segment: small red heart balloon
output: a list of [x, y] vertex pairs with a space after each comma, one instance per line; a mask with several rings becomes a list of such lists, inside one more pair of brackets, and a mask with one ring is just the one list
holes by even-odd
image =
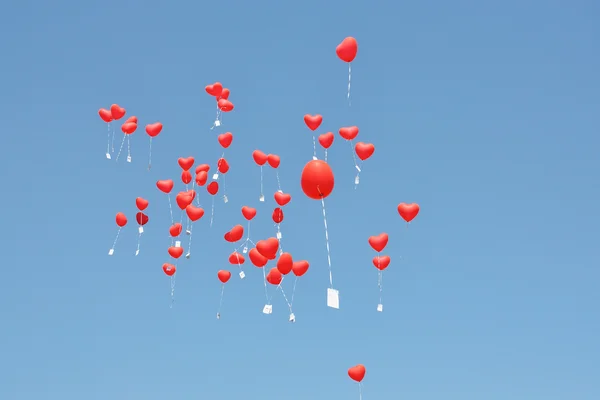
[[164, 263], [162, 268], [163, 268], [164, 273], [168, 276], [173, 276], [176, 272], [176, 267], [173, 265], [168, 263]]
[[176, 237], [180, 235], [182, 231], [182, 224], [180, 223], [175, 223], [169, 228], [169, 232], [172, 237]]
[[358, 49], [358, 45], [356, 39], [352, 37], [346, 37], [336, 48], [336, 53], [339, 58], [343, 61], [348, 63], [352, 62], [355, 58], [357, 54]]
[[276, 257], [279, 246], [279, 241], [275, 238], [271, 237], [271, 238], [265, 240], [261, 240], [256, 243], [256, 248], [259, 252], [262, 255], [268, 259], [271, 260], [275, 259]]
[[206, 86], [205, 89], [208, 94], [212, 96], [217, 97], [221, 95], [223, 90], [223, 86], [220, 82], [216, 82], [214, 83]]
[[400, 203], [397, 208], [400, 215], [406, 222], [411, 222], [418, 214], [420, 210], [420, 209], [419, 205], [415, 203], [409, 204], [404, 203]]
[[189, 205], [192, 203], [193, 199], [192, 195], [186, 192], [179, 192], [176, 197], [176, 202], [182, 211], [183, 210]]
[[293, 263], [292, 270], [293, 274], [299, 277], [305, 274], [307, 271], [309, 267], [309, 263], [305, 260], [301, 260]]
[[165, 193], [170, 193], [173, 188], [174, 184], [172, 180], [168, 179], [170, 180], [161, 180], [157, 181], [156, 186], [157, 184], [158, 189]]
[[292, 271], [293, 265], [293, 259], [291, 254], [289, 253], [282, 253], [279, 257], [279, 258], [277, 262], [277, 269], [284, 275], [286, 275]]
[[178, 163], [181, 168], [185, 171], [190, 170], [193, 165], [195, 161], [196, 160], [192, 157], [189, 157], [185, 158], [182, 157], [178, 158]]
[[291, 195], [289, 194], [284, 193], [280, 192], [276, 192], [274, 195], [274, 198], [276, 202], [279, 206], [284, 206], [290, 202], [291, 200]]
[[236, 251], [235, 251], [229, 256], [229, 260], [230, 264], [235, 265], [240, 265], [244, 264], [245, 260], [245, 258], [240, 254]]
[[271, 284], [276, 286], [280, 284], [283, 278], [283, 277], [281, 273], [278, 269], [274, 267], [269, 272], [266, 277], [267, 282]]
[[201, 164], [197, 166], [195, 170], [195, 173], [198, 174], [202, 171], [208, 173], [210, 169], [210, 165], [206, 164]]
[[219, 187], [218, 182], [214, 181], [207, 185], [207, 191], [209, 194], [214, 196], [215, 195], [218, 193]]
[[236, 225], [228, 232], [224, 235], [225, 240], [229, 242], [234, 243], [238, 241], [242, 238], [244, 233], [244, 229], [242, 225]]
[[223, 89], [220, 96], [217, 99], [217, 101], [221, 99], [228, 99], [230, 94], [230, 90], [227, 88], [223, 88]]
[[387, 234], [386, 233], [382, 233], [376, 236], [371, 236], [367, 239], [370, 245], [375, 251], [380, 252], [385, 248], [388, 242], [389, 238]]
[[355, 381], [360, 382], [363, 380], [366, 373], [366, 369], [364, 365], [360, 364], [357, 365], [348, 369], [348, 373], [349, 377]]
[[234, 104], [228, 100], [221, 98], [222, 99], [218, 100], [218, 107], [221, 111], [225, 112], [229, 112], [233, 110], [234, 108]]
[[279, 156], [278, 155], [270, 154], [267, 157], [267, 161], [270, 166], [275, 169], [279, 167], [281, 161]]
[[181, 179], [183, 183], [187, 185], [188, 184], [192, 181], [192, 176], [191, 172], [186, 170], [187, 171], [182, 171]]
[[122, 132], [127, 135], [133, 134], [136, 130], [138, 125], [136, 123], [132, 122], [125, 122], [121, 127]]
[[307, 114], [305, 115], [304, 116], [304, 121], [307, 126], [310, 130], [315, 131], [321, 125], [323, 118], [320, 114], [314, 115]]
[[195, 181], [198, 186], [203, 186], [206, 184], [208, 177], [208, 175], [206, 171], [200, 171], [196, 176]]
[[259, 150], [255, 150], [252, 154], [252, 156], [256, 164], [257, 164], [260, 166], [264, 165], [267, 161], [268, 160], [268, 156], [266, 154]]
[[275, 208], [272, 215], [272, 221], [273, 219], [274, 223], [279, 224], [284, 220], [284, 216], [283, 212], [281, 208]]
[[328, 149], [333, 143], [335, 135], [331, 132], [327, 132], [327, 133], [320, 135], [319, 134], [318, 140], [320, 144], [323, 148]]
[[194, 200], [196, 196], [196, 191], [192, 189], [191, 189], [186, 192], [184, 193], [187, 193], [190, 197], [191, 195], [192, 200]]
[[204, 209], [200, 207], [195, 207], [195, 206], [191, 204], [186, 207], [186, 213], [191, 221], [196, 221], [200, 219], [204, 216]]
[[228, 132], [218, 135], [218, 141], [220, 145], [224, 148], [228, 148], [231, 144], [233, 139], [233, 136], [231, 132]]
[[126, 114], [126, 110], [118, 105], [116, 104], [112, 104], [110, 109], [112, 118], [115, 120], [119, 120], [120, 119]]
[[243, 206], [241, 210], [243, 217], [249, 221], [253, 219], [256, 215], [257, 211], [256, 209], [248, 206]]
[[149, 221], [149, 217], [145, 214], [141, 212], [137, 212], [139, 213], [136, 213], [136, 220], [138, 224], [139, 225], [143, 226], [144, 225]]
[[358, 157], [363, 161], [371, 157], [375, 150], [374, 144], [359, 142], [355, 145], [355, 151]]
[[112, 111], [102, 108], [100, 109], [99, 109], [98, 113], [100, 117], [104, 122], [109, 123], [114, 120], [113, 119], [111, 112]]
[[135, 200], [136, 203], [136, 207], [141, 211], [145, 210], [148, 206], [149, 204], [148, 200], [145, 199], [140, 197], [137, 197]]
[[170, 246], [168, 250], [169, 255], [174, 258], [177, 259], [183, 254], [183, 248], [181, 247]]
[[359, 128], [356, 126], [351, 126], [349, 127], [343, 127], [339, 129], [339, 132], [340, 136], [346, 140], [352, 140], [356, 138], [359, 132]]
[[218, 279], [224, 284], [228, 282], [231, 276], [231, 272], [224, 270], [219, 270], [217, 276], [218, 274]]
[[160, 134], [163, 128], [163, 127], [162, 123], [158, 122], [155, 123], [146, 125], [146, 133], [151, 137], [155, 137]]
[[257, 267], [261, 268], [265, 266], [268, 262], [268, 259], [261, 254], [260, 253], [256, 248], [252, 248], [248, 253], [251, 263]]
[[375, 256], [372, 261], [374, 266], [378, 269], [382, 271], [388, 267], [390, 263], [391, 260], [389, 256]]
[[127, 218], [124, 213], [120, 212], [119, 211], [116, 215], [116, 224], [120, 227], [124, 227], [127, 223], [128, 222]]
[[136, 116], [132, 116], [128, 118], [127, 118], [125, 122], [134, 122], [132, 123], [138, 124], [138, 118]]
[[229, 171], [230, 167], [226, 159], [224, 158], [220, 158], [217, 163], [217, 166], [220, 173], [225, 174]]

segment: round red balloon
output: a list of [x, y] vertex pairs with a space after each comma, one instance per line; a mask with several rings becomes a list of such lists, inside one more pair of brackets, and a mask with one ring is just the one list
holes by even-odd
[[334, 189], [334, 175], [332, 169], [325, 161], [319, 160], [310, 160], [305, 166], [302, 172], [301, 179], [301, 186], [303, 191], [309, 198], [317, 200], [328, 197]]

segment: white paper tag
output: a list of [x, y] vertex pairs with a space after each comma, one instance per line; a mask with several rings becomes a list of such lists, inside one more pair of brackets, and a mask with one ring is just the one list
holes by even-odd
[[280, 189], [276, 192], [281, 193], [283, 194], [283, 191]]
[[218, 172], [217, 174], [216, 172], [214, 175], [213, 173], [212, 179], [214, 180], [218, 180], [219, 176]]
[[383, 310], [383, 306], [382, 304], [378, 304], [377, 306], [377, 310], [378, 312], [382, 312]]
[[224, 203], [228, 203], [228, 199], [227, 195], [224, 195], [223, 197]]
[[289, 322], [295, 322], [295, 317], [294, 313], [291, 313], [289, 316]]
[[358, 174], [355, 178], [354, 183], [356, 185], [358, 185], [360, 181]]
[[175, 246], [173, 247], [181, 247], [181, 242], [179, 241], [175, 241]]
[[266, 304], [263, 309], [263, 313], [266, 314], [272, 314], [272, 305], [268, 304]]
[[221, 123], [218, 119], [216, 120], [215, 120], [214, 124], [217, 128], [218, 127], [222, 124]]
[[339, 309], [339, 291], [335, 289], [331, 288], [327, 288], [327, 306], [332, 308]]
[[282, 235], [280, 231], [278, 231], [276, 235], [276, 236], [278, 240], [282, 239]]
[[242, 271], [240, 271], [239, 275], [241, 279], [244, 279], [245, 277], [245, 273]]
[[248, 247], [244, 247], [243, 250], [243, 254], [246, 254], [248, 251]]
[[264, 194], [263, 196], [262, 194], [259, 198], [260, 203], [261, 202], [264, 202], [265, 200]]
[[107, 151], [106, 156], [106, 158], [110, 160], [111, 158], [110, 152], [109, 154]]
[[186, 235], [191, 235], [191, 231], [190, 230], [186, 230]]
[[313, 160], [317, 160], [319, 159], [315, 156], [313, 156]]
[[127, 156], [127, 162], [130, 163], [131, 163], [132, 159], [131, 156]]
[[112, 256], [114, 253], [114, 249], [110, 249], [108, 253], [109, 256]]
[[138, 256], [140, 251], [141, 250], [136, 250], [135, 255], [136, 256]]
[[361, 170], [359, 166], [357, 165], [355, 165], [355, 169], [356, 168], [358, 172], [361, 172]]
[[143, 226], [139, 226], [138, 229], [138, 231], [141, 235], [144, 231]]
[[188, 252], [185, 256], [187, 260], [188, 259], [189, 259], [191, 255], [192, 254]]
[[217, 319], [220, 319], [220, 313], [217, 313], [216, 316]]

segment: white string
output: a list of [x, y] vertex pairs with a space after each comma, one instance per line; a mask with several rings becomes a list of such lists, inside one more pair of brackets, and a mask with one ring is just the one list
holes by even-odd
[[383, 277], [383, 271], [380, 270], [378, 274], [378, 283], [380, 295], [379, 298], [379, 304], [382, 304], [382, 297], [383, 285], [382, 281]]
[[170, 194], [167, 194], [168, 200], [169, 209], [170, 213], [171, 221], [172, 226], [174, 224], [174, 220], [173, 215], [172, 206], [170, 198]]
[[151, 168], [152, 150], [152, 137], [150, 137], [149, 146], [149, 157], [148, 170], [152, 169]]
[[267, 303], [268, 306], [271, 302], [271, 300], [268, 295], [267, 284], [266, 275], [265, 268], [266, 270], [266, 265], [262, 267], [263, 273], [263, 277], [264, 287]]
[[349, 143], [350, 143], [351, 151], [356, 171], [357, 169], [357, 174], [355, 177], [355, 182], [354, 180], [355, 188], [359, 183], [359, 177], [361, 170], [361, 169], [358, 164], [354, 148], [353, 140], [350, 140]]
[[212, 201], [211, 212], [210, 227], [212, 227], [214, 218], [214, 207], [215, 205], [214, 196], [212, 196]]
[[174, 299], [175, 281], [176, 283], [175, 277], [176, 273], [170, 277], [170, 284], [171, 290], [170, 294], [171, 298], [170, 308], [172, 308], [173, 307]]
[[298, 277], [296, 275], [293, 287], [293, 290], [291, 298], [291, 303], [289, 303], [293, 305], [294, 298], [296, 289], [297, 281], [298, 281]]
[[260, 169], [260, 200], [263, 201], [264, 201], [263, 184], [263, 167], [261, 164]]
[[111, 152], [114, 153], [114, 141], [115, 133], [114, 124], [112, 127], [112, 137], [111, 150], [112, 148]]
[[[138, 229], [138, 236], [136, 252], [136, 257], [139, 253], [140, 249], [140, 245], [142, 233]], [[142, 227], [141, 224], [140, 227]]]
[[[276, 293], [277, 289], [280, 289], [282, 284], [285, 279], [285, 276], [282, 276], [282, 279], [280, 283], [278, 284], [270, 298], [268, 298], [268, 304], [270, 304], [272, 300], [275, 293]], [[265, 285], [266, 283], [266, 278], [265, 280]]]
[[242, 270], [243, 272], [243, 268], [241, 263], [240, 262], [240, 255], [238, 251], [234, 247], [234, 254], [236, 255], [237, 265], [241, 272]]
[[351, 63], [348, 63], [349, 68], [348, 73], [348, 80], [347, 97], [349, 106], [351, 106], [350, 94], [351, 84]]
[[110, 152], [110, 123], [107, 123], [107, 154], [111, 153]]
[[187, 254], [191, 254], [192, 237], [193, 237], [192, 233], [193, 229], [193, 223], [190, 223], [189, 226], [190, 235], [189, 236], [188, 250]]
[[289, 302], [281, 284], [277, 286], [281, 291], [284, 298], [287, 304], [291, 314], [292, 312], [293, 314], [292, 306], [290, 302]]
[[324, 197], [321, 197], [322, 207], [324, 225], [327, 251], [327, 255], [329, 272], [330, 288], [333, 288], [332, 277], [332, 268], [331, 263], [330, 248], [328, 230], [326, 214], [326, 210], [325, 206]]
[[120, 233], [122, 228], [120, 227], [119, 227], [111, 249], [112, 250], [114, 251], [116, 244], [118, 240], [119, 236]]
[[130, 135], [125, 135], [127, 136], [127, 140], [128, 156], [128, 162], [131, 158], [130, 141]]
[[313, 159], [317, 160], [316, 149], [316, 139], [314, 133], [313, 135]]
[[359, 382], [359, 400], [362, 400], [362, 384], [363, 383]]
[[328, 151], [327, 149], [326, 149], [324, 150], [325, 154], [325, 160], [327, 163]]
[[280, 224], [278, 223], [276, 224], [277, 230], [277, 232], [276, 237], [279, 243], [279, 252], [280, 256], [283, 252], [283, 249], [281, 243], [282, 233], [281, 235]]
[[118, 161], [118, 160], [123, 148], [126, 136], [128, 135], [124, 134], [123, 137], [119, 150], [118, 155], [117, 153], [116, 161]]
[[279, 174], [277, 169], [276, 171], [276, 176], [278, 188], [279, 191], [282, 191], [281, 186]]
[[224, 294], [224, 289], [225, 285], [223, 282], [222, 287], [222, 288], [220, 296], [220, 300], [217, 314], [217, 318], [219, 318], [220, 317], [220, 313], [222, 306]]

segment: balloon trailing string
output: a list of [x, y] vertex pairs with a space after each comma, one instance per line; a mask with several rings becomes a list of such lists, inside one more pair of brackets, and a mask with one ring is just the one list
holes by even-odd
[[131, 148], [130, 139], [130, 135], [126, 135], [127, 137], [127, 150], [128, 152], [127, 157], [127, 161], [130, 162], [131, 160]]
[[170, 308], [172, 308], [174, 303], [174, 293], [176, 280], [175, 277], [176, 273], [170, 277], [170, 287], [171, 289], [170, 294], [171, 300], [170, 304]]
[[213, 224], [214, 218], [214, 210], [215, 204], [214, 195], [212, 198], [211, 214], [210, 225], [211, 229]]
[[351, 74], [352, 70], [351, 67], [351, 63], [348, 63], [349, 70], [348, 71], [348, 80], [347, 97], [349, 106], [351, 106], [350, 92], [351, 88]]
[[170, 194], [167, 194], [169, 209], [171, 219], [171, 223], [173, 226], [174, 222], [173, 213], [171, 200], [170, 198]]
[[362, 400], [362, 382], [359, 382], [359, 400]]
[[117, 162], [119, 158], [123, 148], [125, 140], [127, 135], [125, 134], [124, 133], [123, 137], [118, 153], [116, 159]]
[[115, 132], [114, 125], [112, 127], [112, 136], [111, 147], [111, 151], [113, 154], [115, 150], [114, 147]]
[[240, 272], [243, 272], [243, 268], [241, 262], [240, 264], [240, 259], [239, 255], [238, 250], [234, 248], [234, 252], [236, 255], [237, 265], [240, 270]]
[[221, 292], [220, 297], [219, 305], [217, 313], [217, 318], [220, 319], [220, 313], [222, 306], [223, 301], [224, 293], [225, 284], [222, 284]]
[[266, 273], [265, 271], [266, 267], [267, 266], [263, 266], [262, 268], [263, 272], [263, 279], [264, 287], [267, 303], [267, 305], [270, 305], [272, 296], [269, 298], [267, 286]]
[[327, 162], [328, 156], [328, 150], [326, 149], [325, 148], [324, 153], [325, 162]]
[[188, 255], [188, 258], [191, 253], [191, 249], [193, 233], [193, 223], [190, 223], [189, 226], [189, 237], [188, 248], [187, 257]]
[[276, 237], [279, 243], [279, 253], [280, 255], [284, 252], [282, 247], [281, 242], [282, 236], [280, 228], [280, 223], [276, 223], [278, 224], [275, 224], [277, 228], [277, 232]]
[[149, 153], [148, 166], [148, 170], [152, 169], [151, 168], [152, 152], [152, 137], [150, 137], [149, 142]]
[[142, 225], [139, 225], [138, 232], [137, 246], [135, 255], [137, 256], [139, 254], [140, 250], [141, 239], [143, 231], [143, 229]]
[[379, 296], [379, 304], [383, 304], [382, 300], [383, 284], [383, 271], [380, 270], [378, 274], [378, 278]]
[[260, 196], [259, 201], [264, 202], [263, 182], [263, 167], [261, 164], [260, 169]]
[[327, 222], [326, 211], [325, 203], [323, 195], [320, 192], [319, 188], [317, 186], [317, 189], [321, 195], [322, 210], [325, 232], [326, 244], [327, 252], [328, 266], [329, 272], [330, 288], [333, 288], [332, 277], [332, 270], [331, 261], [330, 248]]
[[317, 160], [316, 145], [316, 139], [314, 133], [312, 138], [313, 140], [313, 160]]
[[110, 123], [108, 123], [107, 126], [107, 152], [106, 150], [107, 158], [111, 157], [110, 156], [110, 152], [111, 154], [110, 147]]
[[280, 180], [279, 174], [277, 169], [276, 171], [276, 178], [278, 187], [278, 191], [281, 192], [282, 192]]
[[120, 227], [119, 227], [115, 238], [113, 244], [111, 248], [111, 250], [113, 253], [117, 242], [122, 228]]
[[294, 298], [297, 284], [298, 278], [296, 275], [293, 287], [292, 295], [291, 296], [291, 300], [290, 304], [293, 305]]
[[292, 306], [290, 302], [289, 302], [287, 297], [283, 288], [280, 283], [280, 285], [278, 285], [279, 290], [280, 289], [283, 296], [285, 300], [290, 311], [290, 313], [293, 313]]
[[355, 177], [355, 182], [354, 180], [355, 188], [359, 184], [360, 180], [359, 174], [360, 176], [361, 169], [358, 164], [354, 148], [354, 145], [352, 140], [350, 140], [349, 143], [350, 143], [351, 151], [356, 171], [357, 169], [357, 174]]

